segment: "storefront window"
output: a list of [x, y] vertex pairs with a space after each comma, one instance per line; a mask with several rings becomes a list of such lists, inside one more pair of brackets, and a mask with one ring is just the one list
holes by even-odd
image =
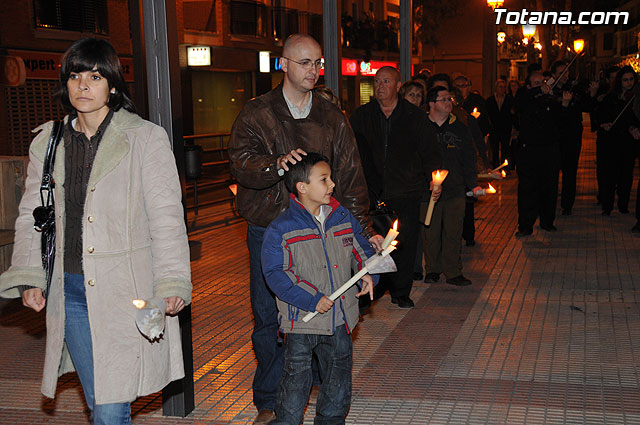
[[229, 133], [237, 116], [245, 104], [252, 97], [251, 72], [214, 72], [192, 71], [193, 125], [194, 134], [217, 133]]

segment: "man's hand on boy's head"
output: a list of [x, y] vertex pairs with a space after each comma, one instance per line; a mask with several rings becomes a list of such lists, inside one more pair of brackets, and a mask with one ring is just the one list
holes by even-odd
[[308, 155], [302, 148], [298, 148], [278, 158], [277, 165], [279, 169], [283, 169], [286, 171], [290, 171], [286, 163], [295, 164], [302, 159], [302, 155]]
[[378, 252], [382, 251], [382, 243], [384, 239], [381, 235], [377, 234], [373, 236], [368, 240], [370, 244], [374, 247], [374, 249]]
[[357, 293], [356, 296], [359, 297], [362, 295], [369, 293], [370, 298], [373, 302], [374, 296], [374, 284], [373, 280], [371, 276], [367, 274], [367, 275], [363, 276], [362, 278], [363, 284], [361, 292]]
[[316, 306], [316, 311], [319, 313], [325, 313], [327, 312], [333, 307], [334, 303], [330, 298], [325, 295], [318, 302]]

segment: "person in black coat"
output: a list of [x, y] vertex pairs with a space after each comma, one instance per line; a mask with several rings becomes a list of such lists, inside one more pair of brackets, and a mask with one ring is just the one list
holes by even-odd
[[489, 139], [491, 150], [492, 167], [497, 167], [507, 159], [511, 164], [513, 163], [510, 146], [510, 141], [513, 124], [513, 115], [515, 104], [515, 99], [506, 95], [506, 82], [500, 78], [496, 83], [494, 95], [488, 98], [486, 104], [491, 124]]
[[[604, 215], [609, 215], [613, 208], [615, 192], [618, 196], [617, 205], [620, 213], [629, 213], [628, 207], [633, 177], [633, 171], [640, 132], [640, 121], [634, 112], [633, 104], [635, 100], [638, 81], [638, 77], [635, 71], [629, 66], [624, 66], [617, 74], [613, 91], [605, 97], [599, 110], [598, 119], [600, 126], [605, 132], [612, 156], [605, 162], [601, 171], [603, 186], [600, 195]], [[636, 216], [640, 222], [640, 205], [636, 203]]]
[[421, 195], [426, 191], [431, 179], [431, 174], [441, 163], [440, 152], [435, 142], [427, 137], [427, 116], [425, 112], [397, 95], [400, 85], [400, 73], [393, 67], [382, 67], [377, 72], [374, 81], [374, 89], [375, 99], [355, 110], [350, 119], [355, 135], [368, 187], [371, 209], [375, 208], [376, 201], [382, 201], [397, 213], [399, 225], [398, 249], [392, 253], [398, 272], [382, 274], [375, 296], [380, 297], [388, 286], [391, 296], [391, 302], [403, 308], [411, 308], [415, 304], [409, 297], [413, 281], [413, 271], [419, 228], [419, 206]]
[[558, 181], [560, 162], [558, 127], [558, 122], [561, 118], [559, 105], [550, 95], [550, 87], [543, 83], [543, 77], [541, 73], [535, 72], [527, 77], [526, 89], [518, 95], [516, 107], [520, 137], [516, 170], [518, 175], [518, 230], [515, 237], [524, 237], [532, 234], [535, 221], [540, 217], [540, 227], [544, 230], [551, 232], [557, 230], [554, 224], [558, 190]]

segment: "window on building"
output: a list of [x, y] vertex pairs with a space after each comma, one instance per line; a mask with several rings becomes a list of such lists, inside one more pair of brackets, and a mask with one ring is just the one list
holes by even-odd
[[86, 32], [98, 34], [108, 34], [107, 5], [107, 0], [34, 0], [34, 14], [36, 27], [69, 31]]
[[315, 39], [320, 42], [323, 38], [323, 19], [322, 15], [318, 14], [309, 14], [309, 34]]
[[266, 9], [264, 4], [255, 2], [243, 1], [230, 1], [231, 34], [253, 35], [261, 37], [265, 37], [266, 17]]
[[184, 0], [183, 5], [183, 9], [184, 25], [186, 29], [211, 32], [216, 32], [216, 0]]
[[280, 7], [273, 7], [273, 15], [274, 37], [277, 39], [284, 39], [292, 34], [298, 33], [298, 12], [297, 10]]
[[605, 33], [603, 39], [603, 50], [610, 51], [608, 50], [613, 50], [614, 46], [613, 44], [614, 36], [613, 38], [613, 33]]

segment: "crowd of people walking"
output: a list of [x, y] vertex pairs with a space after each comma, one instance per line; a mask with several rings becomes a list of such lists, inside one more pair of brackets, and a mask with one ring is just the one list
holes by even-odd
[[[469, 247], [475, 246], [474, 204], [481, 191], [477, 176], [499, 178], [493, 170], [506, 162], [505, 173], [518, 178], [518, 225], [516, 238], [532, 236], [536, 220], [543, 231], [558, 232], [555, 221], [561, 175], [560, 210], [571, 217], [577, 194], [577, 171], [582, 145], [583, 113], [591, 113], [591, 131], [596, 132], [598, 199], [603, 215], [628, 214], [635, 161], [640, 151], [640, 99], [637, 73], [630, 66], [607, 68], [600, 81], [584, 85], [570, 78], [569, 64], [558, 60], [546, 71], [530, 65], [523, 86], [517, 80], [497, 79], [492, 96], [482, 98], [467, 75], [422, 72], [403, 84], [399, 70], [385, 65], [374, 76], [374, 96], [348, 116], [340, 108], [340, 99], [327, 88], [317, 85], [324, 59], [319, 43], [308, 35], [295, 34], [284, 42], [281, 63], [284, 79], [275, 89], [246, 103], [233, 125], [228, 149], [232, 172], [238, 183], [236, 209], [248, 222], [247, 239], [250, 267], [250, 295], [254, 321], [252, 341], [257, 363], [253, 384], [253, 401], [258, 411], [254, 424], [300, 424], [312, 384], [320, 385], [315, 423], [344, 423], [351, 402], [352, 331], [371, 303], [389, 291], [391, 303], [402, 309], [415, 307], [410, 293], [415, 280], [465, 287], [473, 283], [463, 274], [462, 241]], [[165, 131], [135, 115], [114, 49], [104, 41], [86, 39], [76, 42], [63, 57], [60, 100], [70, 115], [64, 120], [58, 161], [50, 160], [57, 179], [54, 224], [59, 233], [58, 256], [50, 286], [41, 267], [41, 244], [32, 212], [43, 200], [39, 196], [54, 133], [52, 124], [44, 125], [32, 145], [27, 190], [16, 227], [16, 245], [11, 268], [0, 277], [0, 296], [22, 297], [24, 305], [39, 311], [47, 305], [48, 334], [43, 393], [53, 397], [59, 372], [78, 371], [93, 423], [130, 424], [130, 401], [184, 376], [176, 314], [192, 301], [187, 245], [178, 178]], [[140, 336], [130, 312], [111, 320], [112, 307], [124, 311], [132, 299], [161, 297], [168, 319], [164, 338], [151, 341]], [[367, 260], [384, 250], [384, 228], [374, 225], [373, 218], [380, 211], [399, 221], [398, 247], [391, 252], [397, 271], [369, 276], [364, 269]], [[353, 273], [361, 273], [363, 279], [343, 293], [329, 297]], [[637, 223], [630, 231], [640, 234], [640, 182], [635, 209]], [[449, 172], [442, 185], [435, 185], [431, 175], [439, 169]], [[136, 369], [135, 375], [121, 373], [129, 364]]]

